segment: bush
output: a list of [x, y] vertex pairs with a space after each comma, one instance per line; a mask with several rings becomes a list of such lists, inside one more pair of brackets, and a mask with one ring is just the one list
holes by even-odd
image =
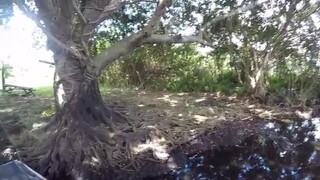
[[273, 75], [268, 78], [269, 86], [269, 91], [274, 94], [282, 96], [286, 98], [288, 102], [296, 102], [294, 101], [302, 102], [304, 106], [305, 105], [307, 101], [312, 101], [320, 97], [319, 89], [320, 87], [320, 78], [317, 73], [312, 71], [313, 70], [306, 69], [306, 70], [299, 73], [276, 74]]
[[268, 77], [269, 88], [269, 92], [275, 93], [279, 93], [279, 92], [283, 91], [289, 87], [290, 79], [289, 80], [288, 76], [286, 76], [276, 75], [278, 74], [271, 76]]
[[230, 67], [216, 63], [218, 62], [213, 58], [205, 57], [199, 54], [194, 45], [172, 46], [174, 45], [148, 45], [136, 50], [130, 54], [123, 57], [111, 66], [104, 72], [104, 76], [99, 81], [105, 86], [117, 88], [130, 87], [135, 87], [159, 90], [167, 90], [177, 92], [221, 92], [227, 94], [237, 93], [239, 86], [237, 75]]

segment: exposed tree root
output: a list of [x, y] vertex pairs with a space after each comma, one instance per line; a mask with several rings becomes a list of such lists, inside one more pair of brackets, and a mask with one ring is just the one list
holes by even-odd
[[[38, 164], [37, 170], [49, 179], [65, 178], [66, 173], [72, 176], [88, 176], [88, 174], [94, 174], [103, 178], [106, 173], [109, 179], [111, 170], [124, 168], [127, 169], [137, 169], [138, 164], [134, 159], [130, 151], [130, 143], [129, 139], [142, 139], [131, 137], [140, 133], [134, 134], [135, 129], [133, 125], [129, 123], [128, 119], [120, 114], [105, 106], [100, 95], [96, 82], [85, 82], [83, 86], [65, 106], [61, 111], [56, 114], [54, 122], [58, 122], [57, 129], [49, 135], [48, 139], [43, 142], [40, 147], [36, 149], [36, 156], [40, 156], [40, 160]], [[130, 133], [131, 138], [127, 138], [127, 133]]]

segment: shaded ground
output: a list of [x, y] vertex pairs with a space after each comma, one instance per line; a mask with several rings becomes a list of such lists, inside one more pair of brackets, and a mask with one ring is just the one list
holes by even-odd
[[[228, 97], [202, 93], [175, 93], [123, 90], [109, 90], [104, 92], [106, 103], [110, 106], [131, 118], [133, 124], [140, 124], [140, 129], [152, 130], [146, 142], [142, 144], [137, 144], [130, 147], [131, 151], [131, 155], [136, 167], [142, 167], [141, 174], [130, 175], [137, 178], [147, 175], [156, 175], [155, 172], [161, 174], [172, 168], [176, 168], [184, 164], [187, 160], [186, 154], [191, 154], [221, 146], [232, 145], [238, 144], [246, 137], [264, 132], [260, 132], [266, 121], [260, 119], [274, 119], [280, 122], [289, 123], [298, 118], [295, 114], [297, 109], [281, 108], [272, 108], [267, 106], [259, 105], [243, 98]], [[34, 145], [36, 140], [42, 140], [43, 134], [36, 133], [35, 130], [45, 124], [49, 119], [52, 114], [53, 99], [37, 97], [30, 98], [14, 97], [0, 97], [0, 119], [2, 125], [9, 135], [10, 139], [17, 148], [22, 151], [27, 147]], [[312, 115], [308, 114], [300, 113], [300, 115]]]
[[187, 159], [183, 165], [179, 166], [179, 168], [158, 176], [150, 176], [143, 179], [152, 179], [240, 179], [319, 179], [320, 175], [320, 118], [313, 118], [309, 120], [303, 120], [292, 123], [282, 123], [271, 121], [264, 126], [264, 133], [255, 134], [246, 138], [239, 144], [231, 146], [222, 146], [218, 148], [188, 155]]
[[18, 160], [19, 158], [19, 157], [14, 146], [9, 139], [7, 134], [2, 126], [0, 126], [0, 153], [1, 151], [0, 160], [0, 165], [3, 164], [4, 164], [12, 160]]

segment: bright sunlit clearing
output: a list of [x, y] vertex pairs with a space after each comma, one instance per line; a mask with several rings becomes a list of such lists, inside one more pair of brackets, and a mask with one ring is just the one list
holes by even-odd
[[0, 57], [0, 61], [4, 62], [5, 64], [9, 64], [13, 68], [11, 73], [13, 77], [6, 79], [6, 83], [13, 84], [21, 86], [30, 86], [35, 87], [52, 85], [53, 79], [53, 75], [54, 69], [50, 68], [48, 64], [40, 63], [39, 60], [43, 60], [52, 61], [52, 52], [48, 51], [45, 46], [46, 38], [41, 31], [32, 20], [25, 16], [18, 8], [19, 7], [14, 6], [14, 15], [6, 25], [0, 25], [0, 46], [1, 50]]

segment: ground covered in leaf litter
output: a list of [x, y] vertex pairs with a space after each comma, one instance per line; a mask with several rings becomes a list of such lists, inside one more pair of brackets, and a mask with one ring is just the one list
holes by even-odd
[[[218, 94], [198, 93], [179, 93], [129, 90], [109, 90], [104, 92], [103, 91], [106, 104], [129, 117], [133, 121], [132, 124], [138, 125], [142, 129], [151, 130], [148, 140], [144, 143], [140, 143], [130, 148], [132, 152], [130, 154], [137, 164], [135, 166], [141, 168], [138, 172], [130, 175], [132, 177], [139, 178], [151, 175], [163, 174], [171, 169], [181, 167], [187, 160], [185, 154], [192, 154], [209, 150], [218, 147], [238, 144], [245, 138], [255, 134], [263, 133], [264, 120], [272, 119], [286, 123], [291, 123], [293, 120], [298, 119], [297, 112], [301, 108], [282, 108], [265, 106], [244, 98], [240, 98], [229, 96], [223, 96]], [[13, 145], [23, 154], [24, 150], [34, 145], [36, 141], [41, 141], [44, 134], [40, 133], [36, 130], [48, 122], [53, 113], [53, 99], [49, 98], [33, 97], [26, 98], [22, 97], [6, 97], [2, 96], [0, 102], [0, 117], [1, 123]]]

